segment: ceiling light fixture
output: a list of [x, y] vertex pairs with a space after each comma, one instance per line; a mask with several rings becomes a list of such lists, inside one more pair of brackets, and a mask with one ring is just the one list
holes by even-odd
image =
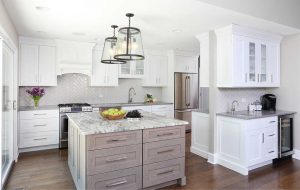
[[179, 29], [173, 29], [172, 32], [177, 33], [181, 32], [181, 30]]
[[111, 28], [113, 28], [113, 35], [114, 36], [105, 38], [105, 40], [102, 55], [101, 59], [101, 63], [110, 64], [125, 64], [126, 62], [127, 61], [115, 59], [114, 56], [116, 51], [117, 37], [115, 35], [115, 29], [119, 27], [116, 25], [112, 25]]
[[71, 34], [78, 36], [84, 36], [85, 34], [86, 33], [78, 32], [74, 32]]
[[131, 25], [130, 19], [135, 15], [131, 13], [127, 13], [126, 16], [128, 17], [129, 21], [129, 25], [128, 27], [124, 27], [119, 29], [118, 34], [116, 49], [116, 53], [114, 57], [116, 59], [126, 61], [140, 60], [144, 60], [144, 54], [142, 41], [141, 32], [138, 28], [132, 27], [131, 27], [130, 23]]

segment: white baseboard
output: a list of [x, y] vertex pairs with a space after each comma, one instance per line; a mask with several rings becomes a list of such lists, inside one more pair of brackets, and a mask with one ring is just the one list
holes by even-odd
[[296, 149], [294, 149], [294, 153], [292, 157], [295, 159], [300, 160], [300, 150]]
[[191, 146], [190, 149], [191, 152], [197, 155], [206, 159], [208, 159], [208, 153], [209, 155], [208, 151], [204, 150], [202, 150], [198, 148]]
[[219, 157], [217, 158], [216, 159], [217, 164], [219, 164], [223, 166], [239, 173], [243, 175], [248, 175], [248, 168], [247, 168], [243, 166], [232, 162]]
[[41, 146], [37, 147], [24, 148], [20, 148], [19, 150], [19, 153], [28, 152], [43, 150], [52, 149], [57, 149], [59, 147], [58, 144], [56, 144], [54, 145]]
[[217, 154], [208, 153], [208, 163], [215, 164], [217, 164], [216, 155]]

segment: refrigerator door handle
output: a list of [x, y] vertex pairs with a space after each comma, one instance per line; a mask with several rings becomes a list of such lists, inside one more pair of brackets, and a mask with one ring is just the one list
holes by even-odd
[[188, 106], [187, 101], [187, 82], [188, 78], [186, 75], [185, 80], [185, 105]]
[[188, 106], [190, 106], [190, 89], [191, 91], [190, 84], [190, 76], [188, 76]]

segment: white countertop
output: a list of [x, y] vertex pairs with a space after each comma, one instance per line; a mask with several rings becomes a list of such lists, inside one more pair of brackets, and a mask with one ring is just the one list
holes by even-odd
[[153, 128], [168, 127], [180, 125], [187, 125], [188, 122], [176, 119], [164, 117], [159, 115], [146, 112], [140, 112], [144, 116], [138, 121], [128, 121], [127, 119], [117, 120], [108, 120], [104, 119], [100, 116], [98, 112], [82, 112], [78, 113], [67, 113], [68, 118], [73, 121], [78, 128], [81, 134], [88, 135], [105, 133], [118, 132], [134, 130], [150, 129]]
[[18, 109], [18, 111], [27, 111], [42, 110], [57, 110], [60, 108], [56, 105], [47, 105], [43, 106], [40, 106], [36, 108], [33, 106], [20, 106]]

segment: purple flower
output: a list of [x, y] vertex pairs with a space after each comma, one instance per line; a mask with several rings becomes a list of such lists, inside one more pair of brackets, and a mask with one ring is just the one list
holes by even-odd
[[43, 88], [37, 87], [32, 88], [30, 91], [29, 89], [27, 90], [25, 91], [34, 98], [40, 98], [45, 94], [45, 90]]

